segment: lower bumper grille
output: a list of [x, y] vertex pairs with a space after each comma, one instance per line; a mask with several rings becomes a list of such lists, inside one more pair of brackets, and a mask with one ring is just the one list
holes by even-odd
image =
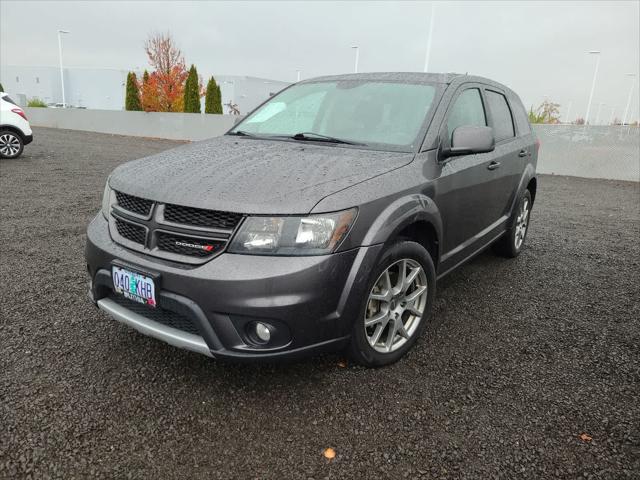
[[178, 330], [188, 333], [200, 336], [201, 334], [195, 324], [188, 318], [180, 314], [159, 307], [155, 308], [151, 308], [125, 298], [123, 296], [112, 293], [109, 297], [114, 302], [131, 311], [148, 319]]

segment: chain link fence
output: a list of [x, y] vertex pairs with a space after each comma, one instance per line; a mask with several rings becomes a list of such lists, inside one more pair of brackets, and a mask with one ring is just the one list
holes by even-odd
[[537, 169], [538, 173], [621, 180], [640, 181], [640, 128], [629, 126], [594, 126], [572, 125], [551, 125], [535, 124], [534, 128], [541, 143]]

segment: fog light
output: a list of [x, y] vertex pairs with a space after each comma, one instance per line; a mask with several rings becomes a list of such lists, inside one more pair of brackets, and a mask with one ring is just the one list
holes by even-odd
[[258, 339], [266, 343], [270, 340], [271, 336], [271, 332], [269, 328], [270, 327], [265, 324], [260, 322], [256, 322], [255, 327], [255, 333]]

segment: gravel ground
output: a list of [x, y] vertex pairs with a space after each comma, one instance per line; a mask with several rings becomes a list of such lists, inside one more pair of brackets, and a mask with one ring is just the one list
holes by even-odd
[[[38, 128], [22, 159], [0, 162], [1, 227], [0, 232], [0, 477], [5, 478], [310, 478], [640, 478], [640, 191], [637, 183], [541, 176], [527, 247], [519, 259], [508, 261], [487, 252], [440, 282], [434, 318], [424, 338], [403, 362], [376, 371], [342, 364], [340, 356], [326, 356], [292, 364], [268, 365], [223, 363], [174, 348], [131, 331], [96, 310], [87, 299], [83, 253], [86, 225], [98, 210], [105, 178], [117, 164], [174, 146], [175, 142]], [[321, 455], [327, 446], [336, 450], [332, 462]]]

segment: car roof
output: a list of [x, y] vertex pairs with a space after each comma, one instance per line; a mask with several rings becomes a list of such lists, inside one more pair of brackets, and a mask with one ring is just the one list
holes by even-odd
[[446, 84], [444, 85], [468, 83], [471, 82], [489, 85], [510, 91], [507, 87], [497, 82], [487, 78], [473, 75], [454, 73], [435, 73], [413, 72], [374, 72], [370, 73], [361, 73], [334, 75], [311, 78], [298, 83], [304, 83], [325, 82], [346, 80], [363, 81], [382, 81], [403, 83]]
[[388, 81], [402, 83], [438, 83], [447, 84], [461, 74], [449, 73], [432, 73], [410, 72], [373, 72], [371, 73], [363, 73], [345, 74], [324, 76], [312, 78], [305, 80], [299, 83], [327, 82], [332, 81], [350, 80], [359, 81]]

